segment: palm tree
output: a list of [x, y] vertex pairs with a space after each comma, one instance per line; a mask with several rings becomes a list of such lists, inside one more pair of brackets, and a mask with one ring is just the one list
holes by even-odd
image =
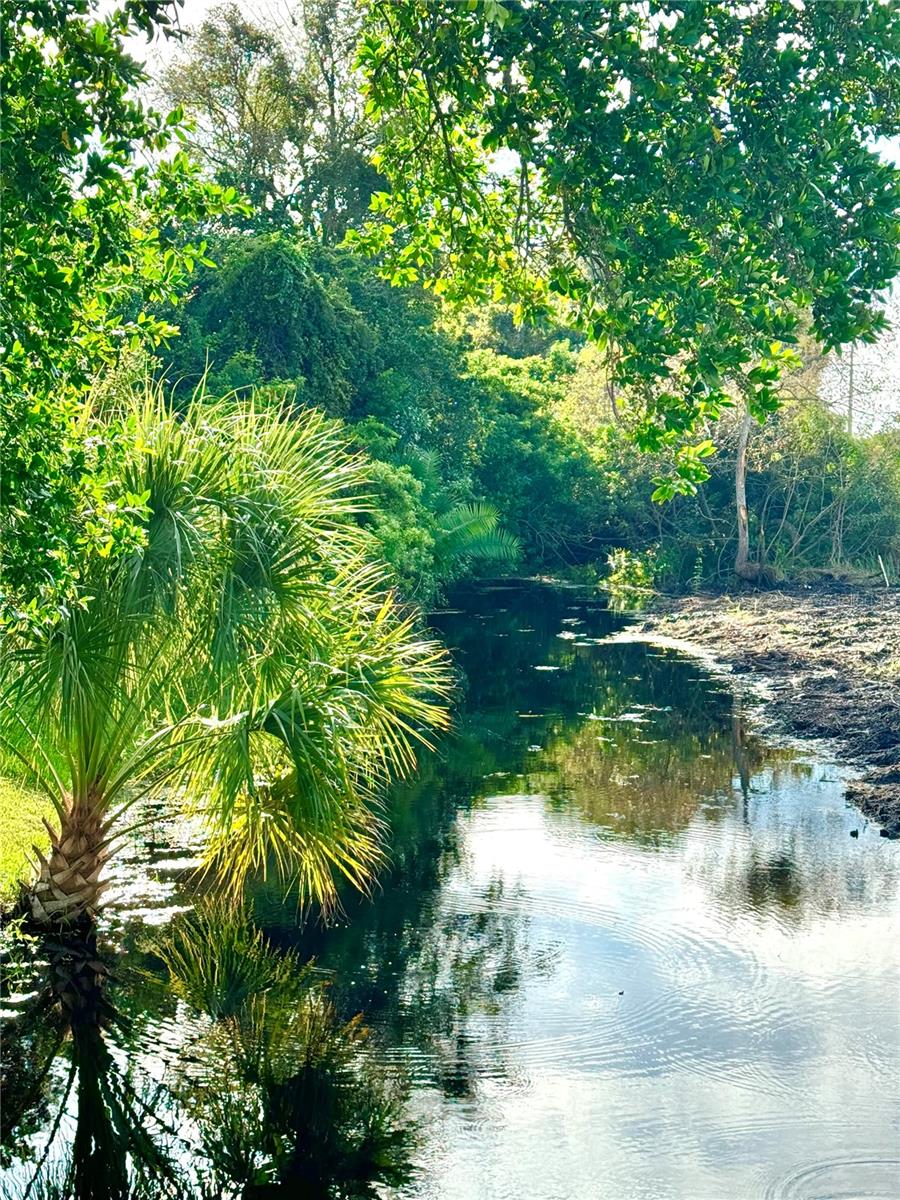
[[302, 901], [334, 902], [339, 875], [362, 888], [381, 858], [378, 800], [385, 781], [414, 767], [414, 745], [444, 723], [448, 667], [441, 647], [417, 635], [415, 615], [398, 609], [382, 570], [368, 560], [368, 537], [353, 519], [365, 481], [365, 462], [346, 453], [337, 427], [313, 410], [296, 417], [249, 402], [209, 402], [199, 395], [180, 416], [170, 413], [158, 388], [117, 414], [124, 490], [142, 503], [142, 545], [127, 554], [93, 557], [83, 565], [79, 596], [50, 622], [6, 627], [0, 641], [0, 743], [50, 797], [57, 817], [30, 896], [37, 922], [66, 925], [94, 914], [102, 895], [102, 869], [134, 803], [154, 790], [202, 815], [209, 831], [209, 860], [225, 867], [234, 885], [271, 862], [297, 884]]
[[518, 539], [500, 526], [498, 510], [492, 505], [482, 501], [456, 503], [438, 514], [434, 553], [439, 572], [443, 578], [452, 578], [464, 573], [469, 564], [475, 563], [482, 569], [489, 566], [504, 568], [516, 562], [521, 551]]
[[434, 555], [437, 576], [446, 583], [462, 577], [474, 566], [481, 570], [492, 567], [503, 569], [512, 566], [520, 558], [521, 544], [517, 537], [501, 526], [498, 509], [487, 501], [460, 501], [442, 480], [439, 455], [435, 451], [413, 446], [407, 446], [400, 460], [421, 483], [435, 514]]

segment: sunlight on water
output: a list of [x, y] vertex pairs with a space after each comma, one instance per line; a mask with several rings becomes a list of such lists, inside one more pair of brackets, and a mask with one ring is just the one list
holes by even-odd
[[[460, 711], [454, 732], [390, 805], [393, 864], [373, 902], [347, 897], [347, 912], [334, 928], [299, 930], [295, 908], [270, 882], [255, 891], [256, 914], [276, 946], [316, 958], [333, 979], [329, 994], [342, 1020], [362, 1011], [374, 1032], [367, 1054], [411, 1083], [410, 1109], [423, 1122], [412, 1187], [377, 1192], [439, 1200], [564, 1200], [594, 1196], [626, 1200], [883, 1200], [900, 1195], [898, 844], [883, 840], [843, 798], [843, 772], [819, 748], [790, 746], [762, 735], [757, 700], [674, 649], [612, 637], [628, 620], [569, 589], [508, 587], [474, 589], [434, 619], [462, 666]], [[189, 828], [162, 825], [127, 857], [108, 925], [126, 951], [119, 996], [132, 1015], [129, 1024], [112, 1024], [116, 1070], [134, 1070], [160, 1087], [181, 1080], [154, 1109], [176, 1132], [174, 1154], [185, 1161], [220, 1103], [222, 1032], [185, 993], [160, 992], [146, 984], [152, 926], [191, 906], [186, 874], [197, 856]], [[68, 1061], [61, 1051], [49, 1088], [62, 1090]], [[47, 1137], [38, 1117], [28, 1144], [36, 1151]], [[17, 1186], [25, 1176], [15, 1164], [7, 1175]]]

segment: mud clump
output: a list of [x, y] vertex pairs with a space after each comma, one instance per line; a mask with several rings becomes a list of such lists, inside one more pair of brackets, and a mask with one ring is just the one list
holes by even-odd
[[702, 645], [739, 673], [764, 679], [771, 698], [768, 710], [777, 725], [789, 733], [833, 741], [847, 760], [864, 769], [862, 777], [847, 784], [846, 798], [880, 826], [883, 837], [900, 838], [900, 589], [865, 590], [804, 588], [737, 595], [699, 595], [655, 604], [643, 621], [643, 630]]

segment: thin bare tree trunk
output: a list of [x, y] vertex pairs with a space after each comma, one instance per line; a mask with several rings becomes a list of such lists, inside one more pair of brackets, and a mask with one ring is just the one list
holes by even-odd
[[735, 470], [735, 493], [737, 520], [737, 549], [734, 568], [736, 574], [741, 580], [755, 581], [759, 574], [759, 563], [750, 562], [749, 545], [749, 526], [746, 493], [747, 449], [751, 425], [751, 417], [749, 411], [745, 406], [739, 429], [737, 455]]
[[846, 500], [842, 497], [837, 509], [832, 526], [832, 543], [830, 561], [831, 566], [841, 566], [844, 560], [843, 545], [843, 536], [846, 508]]

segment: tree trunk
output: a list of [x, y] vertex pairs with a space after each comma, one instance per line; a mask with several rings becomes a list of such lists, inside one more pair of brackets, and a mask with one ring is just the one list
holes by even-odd
[[831, 536], [832, 545], [831, 546], [830, 565], [834, 567], [842, 566], [844, 559], [843, 540], [846, 506], [846, 501], [843, 496], [837, 506], [832, 525]]
[[63, 815], [58, 832], [45, 822], [52, 843], [48, 858], [34, 846], [40, 870], [30, 896], [33, 919], [40, 924], [50, 926], [70, 926], [80, 921], [93, 919], [105, 884], [99, 880], [108, 855], [108, 829], [94, 806], [70, 802]]
[[751, 773], [747, 752], [747, 732], [742, 698], [738, 690], [733, 696], [732, 703], [732, 741], [734, 761], [738, 771], [742, 796], [742, 811], [744, 824], [749, 824], [749, 804]]
[[751, 425], [751, 415], [745, 407], [739, 430], [737, 456], [735, 470], [735, 492], [737, 519], [737, 549], [734, 566], [735, 573], [740, 580], [755, 581], [759, 578], [760, 568], [759, 563], [750, 561], [749, 552], [749, 526], [746, 493], [747, 449]]

